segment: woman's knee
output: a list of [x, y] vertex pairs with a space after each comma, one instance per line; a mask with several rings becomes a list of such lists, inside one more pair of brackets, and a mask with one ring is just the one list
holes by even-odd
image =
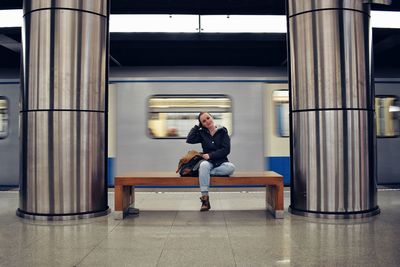
[[224, 163], [225, 166], [227, 171], [227, 175], [229, 175], [233, 174], [233, 173], [235, 170], [235, 166], [234, 164], [230, 162], [228, 162]]
[[212, 164], [209, 162], [205, 160], [201, 162], [199, 166], [199, 172], [209, 171], [208, 172], [212, 169]]
[[219, 166], [211, 170], [211, 174], [214, 175], [230, 175], [234, 172], [235, 168], [235, 167], [232, 163], [228, 162], [224, 162]]

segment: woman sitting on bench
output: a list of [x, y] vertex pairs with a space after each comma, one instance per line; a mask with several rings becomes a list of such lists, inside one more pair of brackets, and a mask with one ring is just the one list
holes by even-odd
[[230, 152], [230, 138], [227, 129], [224, 127], [215, 125], [211, 114], [207, 112], [200, 112], [198, 116], [199, 125], [195, 125], [188, 134], [186, 142], [192, 144], [201, 143], [203, 151], [203, 158], [206, 159], [200, 163], [199, 170], [199, 178], [200, 190], [202, 195], [200, 198], [202, 205], [200, 211], [208, 211], [211, 207], [208, 193], [210, 182], [210, 175], [217, 176], [229, 176], [234, 172], [235, 166], [229, 161], [227, 157]]

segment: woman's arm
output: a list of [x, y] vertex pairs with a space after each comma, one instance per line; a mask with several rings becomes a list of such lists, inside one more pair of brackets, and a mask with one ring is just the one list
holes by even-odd
[[192, 144], [201, 143], [202, 139], [202, 138], [199, 131], [200, 131], [200, 127], [197, 125], [195, 125], [191, 130], [188, 135], [186, 141], [187, 143]]

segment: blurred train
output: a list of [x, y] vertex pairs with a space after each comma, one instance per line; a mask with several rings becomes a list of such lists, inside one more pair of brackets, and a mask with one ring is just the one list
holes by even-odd
[[[231, 135], [231, 153], [228, 158], [235, 164], [238, 171], [251, 171], [272, 170], [284, 175], [286, 185], [290, 185], [289, 128], [289, 103], [287, 75], [285, 68], [199, 67], [182, 68], [178, 67], [120, 68], [111, 70], [109, 84], [108, 159], [108, 184], [112, 187], [114, 175], [135, 171], [175, 171], [178, 159], [190, 149], [202, 150], [200, 145], [190, 145], [185, 143], [185, 138], [191, 127], [197, 123], [197, 114], [201, 111], [208, 111], [214, 116], [216, 123], [226, 127]], [[400, 183], [400, 165], [396, 162], [400, 152], [399, 106], [400, 92], [400, 76], [392, 77], [386, 73], [375, 75], [375, 100], [377, 139], [377, 172], [378, 184], [387, 184]], [[18, 73], [8, 74], [0, 73], [0, 186], [17, 186], [19, 182], [19, 135], [18, 131], [19, 111], [19, 84]]]

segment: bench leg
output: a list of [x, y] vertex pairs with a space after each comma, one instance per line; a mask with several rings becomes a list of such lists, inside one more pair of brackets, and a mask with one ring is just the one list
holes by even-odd
[[284, 218], [284, 203], [283, 205], [284, 199], [284, 195], [283, 184], [279, 185], [266, 186], [266, 202], [267, 210], [271, 212], [276, 219], [280, 219]]
[[118, 220], [124, 219], [124, 217], [128, 214], [138, 213], [138, 209], [130, 211], [131, 207], [130, 209], [131, 204], [134, 204], [134, 188], [131, 186], [124, 186], [116, 185], [114, 189], [115, 201], [115, 219]]
[[129, 187], [130, 189], [130, 193], [129, 191], [130, 198], [126, 201], [128, 201], [128, 207], [125, 211], [124, 215], [138, 215], [139, 213], [139, 209], [134, 207], [135, 205], [135, 188], [133, 187]]

